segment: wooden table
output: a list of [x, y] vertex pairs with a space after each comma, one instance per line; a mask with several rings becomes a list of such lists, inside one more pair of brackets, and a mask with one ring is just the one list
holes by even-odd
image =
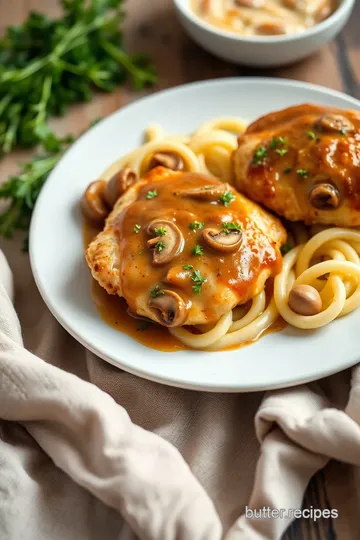
[[[356, 6], [348, 25], [336, 41], [304, 61], [285, 68], [274, 70], [258, 70], [231, 65], [215, 58], [202, 50], [185, 35], [177, 20], [171, 0], [129, 0], [127, 6], [127, 15], [125, 27], [126, 39], [129, 48], [134, 52], [145, 52], [152, 57], [159, 75], [158, 85], [147, 93], [193, 81], [233, 76], [271, 76], [295, 79], [315, 83], [344, 92], [360, 99], [360, 1]], [[71, 113], [64, 119], [54, 121], [58, 133], [79, 133], [87, 127], [90, 121], [100, 116], [105, 116], [144, 94], [134, 93], [128, 88], [122, 88], [110, 95], [100, 95], [90, 104], [73, 107]], [[21, 22], [32, 8], [55, 15], [59, 12], [59, 2], [55, 0], [12, 0], [8, 2], [0, 2], [0, 34], [5, 26]], [[294, 521], [282, 540], [347, 540], [341, 533], [336, 536], [334, 526], [331, 520], [325, 519], [315, 522], [303, 519]], [[304, 503], [305, 507], [324, 508], [331, 507], [327, 490], [326, 478], [333, 473], [330, 465], [312, 480], [308, 488]], [[0, 166], [0, 181], [4, 180], [8, 174], [16, 170], [19, 157], [18, 153], [3, 160]], [[26, 154], [21, 153], [20, 157], [25, 158]]]

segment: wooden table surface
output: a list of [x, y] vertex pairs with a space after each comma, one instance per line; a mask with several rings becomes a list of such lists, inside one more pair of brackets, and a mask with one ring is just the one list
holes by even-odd
[[[282, 69], [266, 70], [252, 69], [229, 64], [213, 57], [202, 50], [185, 35], [177, 20], [171, 0], [128, 0], [127, 5], [127, 13], [125, 31], [128, 48], [134, 52], [146, 52], [153, 60], [159, 76], [158, 84], [147, 93], [193, 81], [233, 76], [269, 76], [295, 79], [315, 83], [344, 92], [360, 99], [360, 2], [356, 2], [356, 7], [346, 28], [335, 41], [304, 61]], [[64, 119], [54, 121], [59, 133], [79, 133], [86, 128], [91, 120], [108, 114], [129, 102], [140, 97], [146, 93], [134, 93], [128, 88], [122, 88], [112, 94], [97, 96], [91, 104], [73, 107], [71, 113]], [[54, 15], [60, 12], [58, 0], [0, 0], [0, 34], [5, 26], [21, 22], [30, 10], [35, 9]], [[295, 521], [288, 530], [283, 540], [343, 540], [335, 531], [333, 521], [325, 519], [316, 522], [304, 519]], [[305, 507], [325, 508], [330, 507], [329, 499], [326, 488], [326, 474], [322, 471], [310, 482], [304, 502]], [[4, 180], [10, 173], [16, 170], [19, 157], [26, 158], [26, 153], [18, 153], [7, 158], [0, 163], [0, 181]]]

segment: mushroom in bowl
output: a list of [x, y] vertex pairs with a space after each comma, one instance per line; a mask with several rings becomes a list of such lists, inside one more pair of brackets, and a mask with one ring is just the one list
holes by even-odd
[[[333, 11], [328, 9], [330, 2], [322, 1], [325, 10], [321, 10], [321, 2], [313, 2], [319, 9], [318, 15], [314, 17], [314, 26], [298, 31], [299, 25], [294, 23], [290, 24], [284, 24], [285, 15], [278, 15], [278, 22], [272, 22], [267, 18], [256, 26], [257, 13], [264, 8], [264, 2], [250, 0], [246, 0], [248, 6], [244, 6], [245, 0], [231, 10], [233, 12], [245, 11], [243, 21], [249, 22], [243, 36], [241, 31], [230, 30], [222, 25], [218, 27], [211, 24], [196, 14], [193, 9], [193, 0], [173, 0], [180, 20], [187, 33], [201, 46], [216, 56], [229, 61], [254, 67], [268, 67], [283, 66], [302, 59], [308, 56], [332, 40], [342, 29], [345, 25], [355, 4], [355, 0], [338, 0]], [[289, 3], [296, 4], [295, 0], [284, 0]], [[290, 10], [285, 6], [281, 6], [283, 11]], [[248, 30], [254, 26], [254, 33]], [[212, 1], [206, 0], [207, 6]], [[273, 6], [270, 6], [270, 11], [274, 11]]]

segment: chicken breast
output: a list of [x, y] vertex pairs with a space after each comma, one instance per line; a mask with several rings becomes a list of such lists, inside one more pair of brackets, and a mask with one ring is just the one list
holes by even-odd
[[134, 315], [146, 317], [166, 326], [205, 324], [218, 321], [222, 315], [238, 304], [244, 303], [263, 290], [266, 279], [280, 272], [282, 260], [279, 248], [286, 241], [286, 232], [279, 221], [227, 185], [213, 177], [200, 174], [176, 172], [158, 166], [135, 184], [119, 199], [106, 221], [104, 229], [90, 244], [86, 252], [86, 258], [93, 276], [108, 293], [123, 296]]
[[291, 221], [302, 221], [308, 224], [319, 224], [351, 227], [360, 225], [360, 113], [356, 111], [327, 108], [309, 104], [293, 107], [266, 115], [250, 125], [244, 135], [240, 136], [238, 141], [239, 145], [233, 157], [236, 187], [252, 199]]

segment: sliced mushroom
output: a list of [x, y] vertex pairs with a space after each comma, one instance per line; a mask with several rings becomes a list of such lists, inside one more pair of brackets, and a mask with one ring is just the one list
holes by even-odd
[[265, 0], [235, 0], [235, 5], [239, 7], [254, 8], [259, 8], [264, 6], [265, 4]]
[[169, 169], [176, 171], [182, 171], [184, 168], [184, 163], [182, 159], [178, 154], [170, 152], [159, 152], [154, 154], [151, 160], [149, 165], [150, 169], [151, 169], [157, 166], [162, 166]]
[[255, 33], [261, 35], [281, 35], [286, 34], [286, 28], [285, 24], [279, 21], [280, 22], [265, 22], [260, 24], [255, 27]]
[[88, 187], [84, 193], [80, 204], [82, 212], [85, 218], [94, 223], [102, 223], [106, 218], [109, 213], [109, 210], [104, 200], [104, 191], [106, 182], [102, 180], [98, 180], [91, 183]]
[[217, 251], [228, 253], [233, 253], [237, 251], [242, 243], [243, 237], [241, 230], [233, 230], [219, 231], [215, 229], [209, 228], [208, 229], [204, 229], [202, 234], [204, 242], [211, 248]]
[[306, 316], [310, 316], [315, 315], [321, 312], [322, 308], [322, 300], [318, 291], [313, 287], [309, 285], [296, 285], [291, 291], [289, 297], [289, 305], [292, 310], [296, 313], [300, 315]]
[[177, 293], [169, 290], [163, 290], [161, 295], [160, 295], [155, 298], [151, 298], [149, 302], [149, 306], [156, 314], [158, 321], [162, 324], [169, 327], [179, 326], [184, 323], [187, 313], [187, 308], [185, 303]]
[[311, 190], [309, 194], [309, 201], [313, 207], [322, 210], [331, 210], [336, 209], [340, 206], [341, 202], [341, 197], [339, 192], [337, 188], [331, 184], [327, 183], [321, 183], [314, 186]]
[[137, 181], [137, 176], [135, 172], [130, 168], [123, 168], [115, 174], [107, 183], [104, 192], [104, 196], [105, 200], [110, 208], [114, 206], [119, 197], [123, 195], [131, 185]]
[[211, 201], [218, 201], [219, 199], [225, 192], [232, 191], [231, 185], [224, 183], [226, 184], [219, 184], [203, 186], [198, 188], [183, 191], [179, 193], [182, 197], [188, 197], [193, 198], [198, 200]]
[[318, 129], [325, 131], [336, 132], [342, 132], [345, 134], [349, 132], [354, 132], [354, 125], [348, 119], [341, 115], [337, 114], [329, 114], [320, 118], [317, 124]]
[[[169, 263], [183, 251], [184, 245], [184, 239], [182, 233], [175, 223], [168, 220], [155, 219], [150, 223], [147, 229], [147, 233], [151, 235], [155, 234], [156, 236], [148, 241], [147, 245], [149, 249], [153, 249], [153, 264], [157, 266], [163, 265]], [[165, 234], [157, 234], [157, 229], [162, 229]]]

